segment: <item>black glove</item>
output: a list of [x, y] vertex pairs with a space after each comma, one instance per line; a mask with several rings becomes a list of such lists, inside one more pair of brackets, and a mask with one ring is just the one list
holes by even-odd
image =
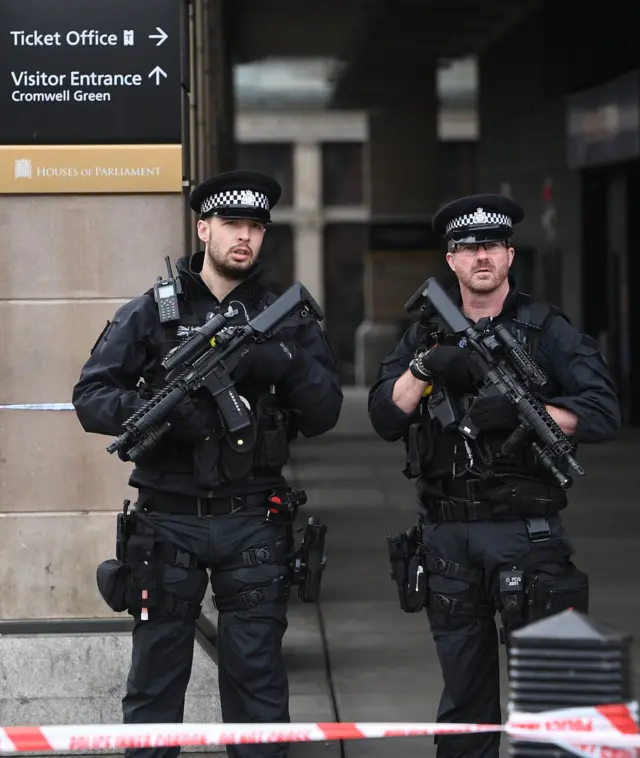
[[518, 426], [519, 421], [516, 409], [504, 396], [500, 395], [488, 397], [480, 397], [475, 400], [469, 410], [469, 416], [473, 424], [481, 431], [512, 431]]
[[246, 379], [251, 379], [268, 384], [277, 384], [289, 371], [294, 365], [297, 353], [295, 343], [281, 341], [277, 336], [264, 342], [252, 345], [249, 349], [248, 353], [241, 358], [237, 366], [231, 373], [234, 382], [239, 382]]
[[461, 393], [473, 391], [482, 377], [482, 370], [469, 349], [453, 346], [443, 346], [439, 345], [426, 352], [422, 358], [422, 365], [439, 379], [446, 386]]
[[173, 439], [192, 442], [204, 440], [214, 434], [214, 417], [212, 411], [204, 406], [204, 400], [194, 396], [194, 398], [187, 397], [174, 409], [168, 415], [166, 420], [171, 423], [171, 428], [168, 433]]

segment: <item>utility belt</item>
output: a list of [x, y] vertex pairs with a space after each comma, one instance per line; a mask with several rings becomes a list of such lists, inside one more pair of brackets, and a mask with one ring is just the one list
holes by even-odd
[[[433, 553], [424, 543], [422, 537], [423, 520], [420, 516], [417, 525], [404, 532], [387, 536], [391, 579], [397, 584], [400, 607], [404, 612], [415, 613], [425, 609], [427, 613], [476, 617], [493, 617], [497, 611], [501, 616], [503, 625], [500, 633], [503, 644], [509, 632], [540, 619], [571, 607], [586, 614], [589, 606], [589, 585], [587, 575], [577, 569], [551, 536], [549, 525], [545, 518], [526, 519], [531, 544], [530, 548], [514, 560], [510, 569], [500, 572], [497, 587], [491, 588], [491, 595], [486, 593], [484, 571], [448, 560]], [[468, 585], [469, 590], [454, 597], [430, 590], [429, 574], [455, 579]]]
[[542, 515], [547, 518], [557, 515], [560, 509], [556, 506], [544, 506], [537, 508], [535, 513], [531, 509], [527, 511], [509, 504], [500, 504], [484, 501], [458, 499], [454, 500], [429, 500], [424, 506], [430, 521], [441, 522], [512, 521]]
[[439, 484], [423, 479], [418, 484], [419, 498], [431, 522], [467, 521], [509, 521], [530, 518], [553, 518], [567, 505], [566, 496], [559, 488], [532, 478], [518, 476], [493, 475], [489, 480], [462, 478], [452, 480], [442, 479]]
[[252, 510], [267, 509], [267, 495], [262, 493], [239, 496], [231, 496], [211, 498], [201, 498], [157, 491], [141, 490], [136, 506], [143, 511], [185, 516], [192, 515], [201, 518], [210, 518], [217, 516], [231, 514], [244, 510], [250, 511]]
[[[154, 493], [129, 511], [130, 501], [125, 499], [122, 512], [118, 514], [116, 530], [116, 557], [102, 562], [97, 569], [97, 583], [101, 596], [114, 612], [128, 612], [144, 621], [160, 615], [176, 615], [195, 620], [201, 615], [201, 605], [182, 601], [163, 586], [163, 566], [176, 566], [191, 571], [204, 571], [209, 567], [196, 556], [159, 537], [146, 517], [146, 512], [186, 513], [176, 510], [174, 496], [159, 497]], [[322, 576], [326, 566], [325, 541], [327, 527], [313, 517], [295, 533], [303, 532], [300, 545], [295, 549], [292, 533], [288, 542], [256, 547], [243, 552], [235, 563], [225, 564], [223, 571], [266, 563], [277, 563], [285, 567], [288, 574], [286, 580], [236, 594], [227, 598], [215, 598], [218, 611], [237, 610], [252, 607], [262, 602], [288, 598], [291, 584], [297, 587], [299, 599], [303, 602], [316, 602], [319, 598]], [[306, 493], [283, 489], [269, 494], [253, 495], [238, 499], [226, 498], [208, 502], [209, 510], [203, 510], [203, 500], [184, 498], [183, 505], [192, 500], [193, 514], [206, 518], [247, 508], [263, 508], [265, 521], [291, 527], [297, 515], [298, 508], [306, 502]]]

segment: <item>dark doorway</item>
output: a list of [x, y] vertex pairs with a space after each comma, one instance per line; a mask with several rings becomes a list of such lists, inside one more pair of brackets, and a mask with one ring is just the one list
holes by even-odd
[[607, 251], [607, 199], [608, 171], [601, 169], [591, 169], [583, 172], [581, 206], [582, 277], [583, 293], [582, 311], [583, 315], [583, 331], [595, 338], [604, 340], [602, 346], [607, 358], [613, 364], [615, 360], [609, 349], [608, 336], [610, 328], [608, 273], [606, 269]]
[[640, 426], [640, 394], [636, 389], [640, 383], [640, 310], [635, 302], [636, 284], [639, 280], [640, 272], [640, 264], [636, 242], [638, 231], [637, 209], [640, 208], [640, 161], [635, 161], [627, 165], [627, 211], [626, 224], [627, 246], [627, 298], [624, 304], [628, 331], [628, 378], [629, 382], [628, 423], [633, 426]]
[[363, 259], [367, 241], [367, 228], [365, 224], [355, 223], [332, 223], [325, 226], [324, 235], [325, 319], [324, 325], [331, 346], [338, 362], [341, 382], [345, 385], [353, 385], [355, 380], [355, 338], [356, 330], [364, 318], [363, 291]]
[[640, 202], [640, 161], [584, 170], [582, 186], [582, 210], [583, 295], [584, 331], [599, 340], [603, 353], [616, 382], [622, 407], [624, 424], [640, 427], [640, 396], [634, 390], [640, 375], [640, 312], [634, 306], [635, 283], [640, 272], [640, 265], [634, 252], [636, 227], [635, 210]]

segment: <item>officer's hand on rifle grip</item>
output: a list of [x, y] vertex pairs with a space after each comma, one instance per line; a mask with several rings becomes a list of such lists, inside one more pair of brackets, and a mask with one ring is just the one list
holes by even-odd
[[247, 354], [242, 357], [232, 374], [233, 382], [239, 382], [246, 378], [254, 379], [269, 384], [277, 384], [288, 372], [294, 364], [296, 356], [296, 347], [294, 343], [284, 341], [277, 336], [265, 341], [251, 346]]
[[481, 431], [491, 431], [496, 430], [511, 431], [517, 427], [519, 423], [519, 419], [515, 407], [509, 402], [507, 398], [501, 395], [487, 397], [480, 397], [475, 400], [469, 410], [469, 415], [475, 427]]
[[168, 414], [167, 421], [172, 425], [169, 433], [175, 440], [189, 441], [193, 442], [205, 440], [213, 433], [214, 426], [214, 422], [211, 416], [197, 406], [197, 402], [188, 397]]
[[474, 359], [470, 351], [462, 347], [436, 345], [427, 351], [422, 358], [422, 363], [426, 369], [435, 375], [444, 385], [453, 390], [463, 393], [473, 391], [477, 383], [482, 377], [482, 372], [480, 366]]

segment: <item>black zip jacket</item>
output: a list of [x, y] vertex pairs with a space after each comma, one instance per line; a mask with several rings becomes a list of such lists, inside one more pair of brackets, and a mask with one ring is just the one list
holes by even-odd
[[[123, 431], [123, 422], [145, 402], [140, 393], [141, 379], [146, 386], [158, 387], [158, 377], [164, 375], [160, 363], [167, 348], [166, 329], [161, 326], [154, 297], [147, 293], [123, 305], [99, 337], [73, 390], [72, 399], [79, 420], [85, 431], [115, 437]], [[293, 368], [276, 389], [277, 402], [282, 408], [294, 411], [297, 430], [306, 437], [316, 436], [331, 430], [338, 420], [343, 400], [336, 364], [323, 331], [315, 320], [310, 319], [294, 329], [283, 329], [280, 334], [295, 341], [298, 348]], [[288, 455], [266, 468], [262, 466], [243, 482], [220, 482], [215, 473], [215, 450], [204, 447], [205, 443], [186, 443], [163, 439], [154, 453], [134, 467], [130, 480], [131, 486], [143, 486], [201, 497], [236, 495], [265, 490], [285, 482], [281, 471]], [[259, 304], [267, 293], [259, 267], [221, 302], [214, 297], [199, 276], [205, 254], [200, 253], [178, 260], [177, 267], [194, 324], [201, 325], [210, 313], [227, 312], [230, 307], [238, 311], [237, 320], [242, 323], [257, 314]], [[269, 390], [248, 382], [237, 384], [238, 392], [253, 404], [259, 394]], [[174, 324], [173, 345], [179, 341]]]

